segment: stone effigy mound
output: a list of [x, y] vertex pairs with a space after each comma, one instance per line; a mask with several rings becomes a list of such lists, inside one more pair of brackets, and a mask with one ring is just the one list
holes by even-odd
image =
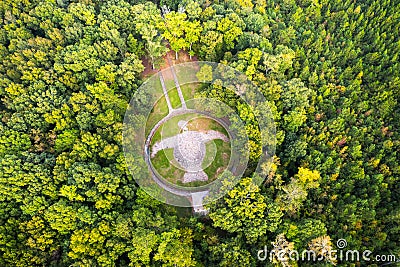
[[206, 154], [206, 143], [215, 139], [221, 139], [226, 142], [229, 142], [229, 138], [225, 135], [217, 131], [211, 130], [206, 132], [192, 131], [187, 131], [187, 130], [172, 137], [165, 138], [153, 145], [151, 155], [152, 158], [161, 150], [169, 148], [174, 148], [174, 153], [173, 151], [174, 158], [185, 171], [183, 179], [183, 183], [198, 181], [207, 181], [208, 177], [201, 167]]

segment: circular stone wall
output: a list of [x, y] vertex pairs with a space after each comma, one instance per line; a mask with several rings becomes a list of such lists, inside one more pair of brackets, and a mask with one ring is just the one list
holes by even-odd
[[176, 116], [165, 122], [157, 129], [153, 136], [149, 136], [150, 142], [150, 162], [155, 170], [166, 182], [183, 187], [197, 187], [208, 184], [215, 180], [223, 171], [227, 169], [230, 159], [231, 153], [230, 135], [227, 129], [216, 120], [210, 117], [199, 114], [188, 112], [188, 113]]
[[[209, 62], [192, 62], [173, 66], [172, 69], [166, 69], [148, 79], [136, 92], [127, 109], [124, 120], [123, 135], [123, 145], [126, 162], [133, 177], [140, 187], [153, 197], [161, 201], [172, 205], [184, 207], [206, 204], [216, 200], [224, 195], [238, 183], [246, 169], [249, 158], [249, 139], [244, 121], [240, 118], [245, 114], [239, 116], [237, 110], [230, 107], [224, 103], [213, 98], [202, 98], [184, 99], [181, 87], [188, 84], [197, 83], [206, 83], [230, 90], [236, 94], [239, 100], [247, 109], [248, 116], [254, 116], [256, 123], [251, 127], [256, 127], [259, 131], [259, 155], [256, 167], [251, 170], [253, 183], [260, 185], [268, 172], [275, 150], [275, 128], [274, 121], [266, 100], [254, 84], [249, 81], [245, 75], [225, 65]], [[175, 117], [190, 113], [200, 114], [213, 119], [223, 126], [229, 135], [230, 147], [230, 160], [225, 170], [220, 173], [216, 179], [204, 185], [185, 187], [184, 184], [172, 183], [161, 177], [151, 162], [151, 154], [154, 147], [152, 141], [157, 131], [162, 125]], [[194, 171], [199, 168], [200, 160], [203, 156], [204, 144], [201, 140], [208, 137], [203, 134], [186, 133], [180, 136], [173, 145], [174, 150], [170, 158], [181, 159], [180, 165], [184, 169]], [[160, 99], [165, 102], [168, 109], [157, 113], [158, 118], [151, 115]], [[181, 104], [176, 106], [175, 99], [168, 92], [176, 88]], [[166, 71], [170, 74], [172, 70], [176, 73], [173, 82], [164, 79]], [[191, 145], [198, 146], [198, 154], [189, 155]], [[209, 137], [217, 140], [215, 133], [210, 132]], [[201, 196], [200, 201], [197, 196]]]

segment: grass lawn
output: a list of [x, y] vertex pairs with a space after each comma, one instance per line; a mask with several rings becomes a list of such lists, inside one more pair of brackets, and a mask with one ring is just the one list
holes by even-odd
[[[150, 131], [155, 125], [159, 121], [163, 118], [168, 115], [169, 111], [165, 97], [162, 96], [156, 103], [153, 108], [148, 118], [146, 126], [146, 137]], [[165, 80], [166, 84], [167, 84], [167, 88], [174, 88], [168, 91], [168, 95], [170, 99], [172, 107], [175, 109], [181, 107], [181, 104], [179, 96], [173, 80]], [[207, 84], [199, 83], [193, 83], [187, 84], [181, 86], [182, 93], [185, 100], [193, 99], [196, 91], [202, 87], [199, 86], [207, 86]], [[154, 80], [155, 91], [162, 93], [162, 88], [161, 83], [158, 79]], [[190, 102], [187, 102], [189, 108], [195, 108]]]
[[225, 128], [216, 121], [207, 117], [200, 115], [198, 115], [198, 116], [188, 121], [187, 126], [189, 130], [196, 131], [204, 131], [213, 130], [218, 131], [224, 134], [228, 137], [229, 137], [227, 132]]
[[[231, 150], [230, 143], [231, 142], [225, 142], [219, 139], [218, 139], [210, 141], [206, 145], [206, 147], [207, 151], [212, 149], [211, 147], [215, 145], [216, 149], [217, 147], [217, 153], [216, 151], [215, 157], [209, 166], [204, 169], [204, 172], [208, 175], [209, 179], [208, 182], [212, 182], [213, 181], [225, 170], [229, 163]], [[206, 160], [204, 160], [203, 163], [206, 163]]]
[[197, 82], [192, 84], [187, 84], [181, 85], [182, 94], [183, 94], [185, 100], [188, 100], [193, 98], [195, 94], [196, 90], [196, 89], [198, 86]]
[[[216, 179], [221, 172], [228, 166], [230, 158], [230, 142], [225, 142], [221, 140], [214, 140], [206, 143], [206, 155], [202, 165], [206, 174], [208, 175], [209, 181], [200, 181], [182, 184], [183, 176], [185, 172], [175, 160], [173, 156], [173, 148], [160, 150], [151, 161], [157, 172], [169, 182], [175, 184], [188, 187], [195, 187], [208, 184]], [[200, 114], [188, 113], [171, 118], [158, 128], [153, 137], [151, 142], [151, 146], [158, 142], [163, 138], [175, 136], [181, 132], [178, 122], [182, 120], [187, 122], [187, 129], [193, 131], [203, 131], [214, 130], [222, 133], [229, 137], [225, 128], [216, 121]], [[154, 106], [146, 124], [146, 136], [157, 122], [168, 115], [169, 110], [165, 98], [161, 97]], [[208, 85], [203, 83], [190, 83], [181, 86], [182, 92], [185, 100], [193, 99], [197, 90]], [[177, 89], [175, 87], [172, 79], [165, 79], [168, 88], [174, 88], [168, 91], [168, 93], [173, 109], [179, 108], [181, 104]], [[157, 92], [162, 92], [161, 82], [157, 80], [154, 85]], [[194, 74], [186, 73], [183, 68], [178, 75], [192, 75]], [[189, 103], [188, 108], [193, 108]]]
[[188, 114], [184, 114], [173, 117], [164, 123], [159, 127], [155, 133], [151, 142], [151, 146], [152, 145], [161, 140], [161, 136], [163, 138], [171, 137], [176, 135], [180, 133], [180, 129], [178, 125], [179, 120], [183, 120], [187, 121], [199, 115], [194, 113], [186, 113]]
[[146, 137], [150, 132], [150, 131], [156, 124], [159, 121], [163, 118], [168, 115], [169, 112], [168, 107], [166, 102], [165, 97], [161, 97], [154, 106], [148, 118], [146, 125]]
[[[153, 165], [159, 174], [170, 183], [188, 187], [195, 187], [208, 184], [213, 181], [225, 170], [229, 163], [231, 150], [230, 143], [217, 139], [206, 143], [206, 154], [202, 166], [209, 179], [208, 181], [199, 181], [188, 183], [183, 183], [184, 170], [179, 168], [180, 165], [175, 161], [172, 148], [163, 150], [158, 152], [155, 157], [151, 159]], [[156, 132], [152, 140], [151, 145], [153, 145], [161, 140], [161, 137], [171, 137], [180, 133], [180, 129], [177, 123], [181, 120], [187, 121], [188, 130], [197, 131], [201, 131], [216, 130], [228, 136], [227, 132], [224, 127], [214, 120], [199, 114], [190, 113], [173, 117], [162, 125]]]
[[175, 109], [181, 107], [181, 103], [178, 92], [176, 88], [175, 88], [168, 91], [168, 95], [170, 99], [172, 107]]
[[[168, 149], [165, 149], [157, 153], [154, 158], [150, 159], [154, 167], [161, 176], [168, 181], [174, 184], [177, 184], [177, 181], [182, 180], [183, 176], [185, 172], [181, 169], [175, 166], [177, 164], [174, 159], [173, 154], [173, 149], [172, 148]], [[174, 164], [170, 163], [173, 162]]]
[[196, 74], [198, 70], [194, 68], [190, 67], [187, 65], [184, 67], [175, 67], [175, 71], [178, 79], [180, 82], [180, 83], [184, 84], [191, 81], [197, 81], [197, 79]]
[[165, 98], [162, 94], [162, 88], [161, 83], [159, 79], [151, 80], [152, 84], [148, 86], [154, 86], [155, 88], [151, 89], [156, 92], [160, 92], [160, 96], [161, 96], [155, 104], [148, 118], [146, 125], [146, 136], [149, 134], [150, 130], [154, 127], [156, 123], [166, 116], [167, 116], [169, 112], [167, 103]]
[[195, 105], [195, 101], [191, 101], [192, 98], [193, 100], [196, 93], [196, 92], [207, 86], [208, 86], [208, 84], [202, 83], [190, 83], [182, 85], [181, 86], [182, 93], [186, 102], [187, 107], [193, 109], [195, 108], [194, 103]]

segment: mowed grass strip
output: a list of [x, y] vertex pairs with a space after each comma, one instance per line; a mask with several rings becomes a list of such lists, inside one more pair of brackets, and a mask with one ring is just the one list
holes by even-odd
[[172, 107], [175, 109], [176, 109], [182, 106], [177, 89], [175, 88], [168, 91], [168, 95], [170, 99]]

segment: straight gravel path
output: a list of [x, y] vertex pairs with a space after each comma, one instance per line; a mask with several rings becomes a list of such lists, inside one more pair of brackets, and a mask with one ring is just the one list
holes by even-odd
[[164, 79], [161, 72], [159, 72], [159, 76], [163, 91], [165, 99], [166, 99], [167, 104], [169, 111], [170, 114], [173, 110], [173, 108], [171, 104], [170, 98], [169, 98], [165, 83]]
[[177, 76], [175, 72], [175, 70], [172, 64], [172, 62], [168, 54], [167, 53], [167, 58], [168, 64], [172, 73], [174, 80], [175, 85], [181, 102], [182, 106], [183, 109], [187, 109], [186, 103], [180, 86]]

